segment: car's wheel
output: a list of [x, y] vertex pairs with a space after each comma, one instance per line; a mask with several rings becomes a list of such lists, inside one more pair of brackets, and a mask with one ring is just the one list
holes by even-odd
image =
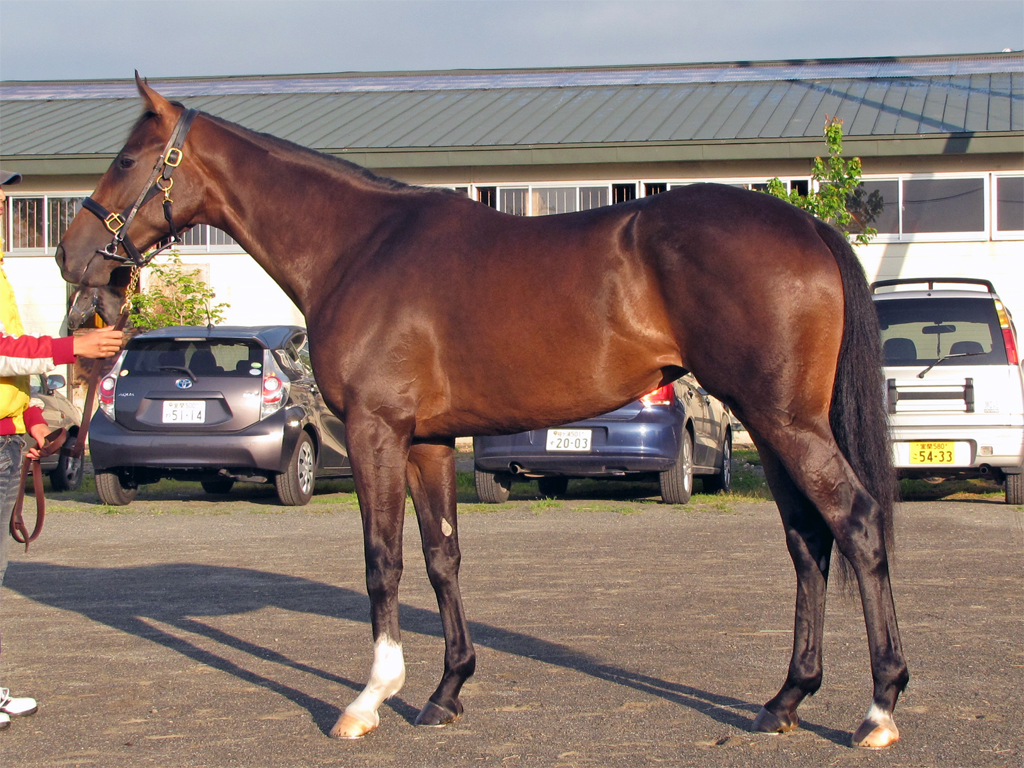
[[493, 473], [475, 470], [474, 478], [477, 494], [480, 501], [487, 503], [503, 503], [509, 499], [512, 480], [511, 474], [505, 473]]
[[70, 436], [61, 449], [59, 454], [56, 468], [49, 475], [54, 491], [74, 491], [80, 487], [84, 472], [84, 460], [80, 457], [76, 459], [71, 456], [78, 436]]
[[546, 476], [538, 479], [538, 486], [540, 494], [545, 497], [560, 497], [565, 495], [568, 487], [568, 478], [561, 476]]
[[1005, 499], [1007, 504], [1020, 505], [1024, 504], [1024, 474], [1019, 473], [1015, 474], [1005, 474]]
[[100, 500], [105, 504], [113, 506], [126, 506], [136, 497], [137, 488], [126, 488], [122, 485], [119, 477], [116, 473], [98, 472], [95, 475], [95, 484]]
[[315, 481], [316, 455], [312, 440], [308, 433], [302, 431], [287, 470], [274, 477], [279, 499], [282, 504], [290, 506], [305, 506], [312, 498]]
[[218, 479], [201, 481], [201, 486], [206, 493], [213, 495], [224, 495], [229, 493], [235, 482], [232, 478], [216, 478]]
[[662, 498], [665, 503], [674, 504], [686, 504], [691, 498], [693, 487], [693, 439], [684, 428], [678, 458], [673, 466], [660, 474], [659, 478]]
[[720, 462], [717, 468], [718, 472], [713, 475], [707, 475], [702, 478], [703, 488], [706, 493], [728, 492], [731, 488], [732, 468], [732, 434], [731, 429], [727, 429], [725, 439], [722, 446]]

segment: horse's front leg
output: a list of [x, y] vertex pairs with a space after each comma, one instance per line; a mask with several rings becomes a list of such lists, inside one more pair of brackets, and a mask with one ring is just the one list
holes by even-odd
[[465, 681], [474, 673], [475, 655], [461, 598], [458, 580], [461, 557], [458, 539], [454, 441], [437, 444], [415, 444], [410, 451], [408, 469], [409, 486], [417, 513], [428, 576], [437, 598], [446, 644], [444, 672], [441, 682], [415, 721], [418, 725], [443, 726], [456, 720], [463, 711], [459, 693]]
[[374, 657], [368, 682], [362, 692], [344, 711], [329, 734], [337, 738], [359, 738], [374, 730], [379, 723], [378, 707], [400, 690], [405, 681], [405, 666], [400, 637], [398, 589], [403, 567], [402, 546], [406, 489], [406, 468], [409, 446], [409, 433], [378, 418], [355, 416], [347, 422], [347, 439], [362, 519], [367, 589], [371, 604], [371, 619], [374, 644]]

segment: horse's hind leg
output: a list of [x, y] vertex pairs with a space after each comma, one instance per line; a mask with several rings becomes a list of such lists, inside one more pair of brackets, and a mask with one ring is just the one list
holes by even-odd
[[[841, 551], [851, 565], [857, 578], [865, 617], [874, 686], [873, 702], [864, 721], [853, 735], [852, 745], [876, 748], [888, 746], [900, 738], [892, 714], [896, 701], [909, 679], [900, 641], [889, 577], [884, 526], [880, 507], [865, 489], [835, 443], [826, 418], [822, 417], [812, 425], [800, 424], [774, 425], [772, 429], [754, 428], [774, 451], [795, 485], [817, 508]], [[778, 696], [766, 705], [766, 710], [776, 717], [795, 696], [788, 679]], [[798, 602], [797, 624], [800, 628], [802, 605]], [[794, 658], [803, 650], [796, 645]], [[762, 728], [768, 724], [760, 717]]]
[[458, 580], [461, 559], [456, 512], [456, 496], [454, 442], [439, 444], [414, 444], [410, 450], [408, 480], [418, 519], [428, 576], [436, 595], [443, 627], [446, 645], [444, 671], [441, 682], [415, 721], [418, 725], [441, 726], [454, 721], [463, 711], [459, 693], [465, 681], [473, 674], [475, 667], [475, 652], [472, 644], [461, 598]]
[[400, 635], [398, 589], [403, 567], [402, 546], [406, 489], [405, 469], [408, 453], [409, 438], [407, 434], [378, 418], [357, 415], [350, 416], [346, 424], [348, 442], [362, 519], [366, 565], [366, 583], [371, 605], [371, 620], [374, 644], [374, 657], [368, 683], [360, 694], [344, 711], [329, 734], [337, 738], [360, 738], [375, 729], [379, 723], [378, 707], [400, 690], [405, 681], [405, 667]]
[[822, 681], [822, 644], [827, 585], [833, 540], [830, 530], [816, 508], [795, 485], [776, 455], [768, 448], [760, 447], [760, 453], [767, 480], [780, 511], [785, 531], [787, 545], [797, 573], [797, 592], [793, 652], [786, 680], [778, 694], [763, 707], [752, 726], [756, 731], [780, 733], [795, 729], [800, 722], [795, 710], [805, 697], [816, 693]]

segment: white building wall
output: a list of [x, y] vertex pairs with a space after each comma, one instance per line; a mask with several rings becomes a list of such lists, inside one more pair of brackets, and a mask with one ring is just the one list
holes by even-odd
[[216, 291], [212, 304], [226, 303], [223, 325], [263, 325], [286, 324], [304, 326], [305, 322], [301, 312], [265, 271], [248, 254], [236, 252], [225, 254], [205, 254], [197, 255], [181, 254], [181, 264], [187, 268], [191, 265], [201, 268], [207, 276], [207, 283]]
[[52, 256], [12, 256], [8, 252], [5, 256], [3, 267], [14, 290], [25, 331], [33, 335], [62, 335], [62, 328], [67, 312], [67, 287]]

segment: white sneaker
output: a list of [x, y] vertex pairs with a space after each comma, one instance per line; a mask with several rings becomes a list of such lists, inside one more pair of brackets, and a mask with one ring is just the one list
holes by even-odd
[[5, 713], [0, 712], [0, 730], [7, 729], [10, 725], [10, 716]]
[[35, 699], [27, 697], [11, 697], [8, 689], [4, 688], [0, 688], [0, 714], [8, 715], [8, 725], [10, 718], [26, 716], [34, 714], [38, 709], [37, 703]]

